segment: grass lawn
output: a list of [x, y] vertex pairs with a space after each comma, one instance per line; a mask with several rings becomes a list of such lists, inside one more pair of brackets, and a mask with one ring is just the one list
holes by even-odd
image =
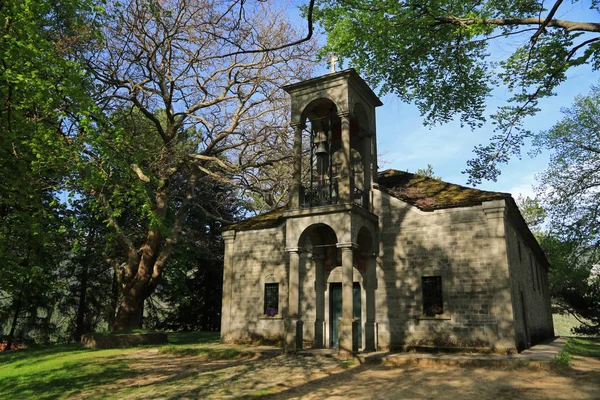
[[[101, 388], [115, 384], [120, 380], [132, 377], [140, 373], [130, 367], [136, 360], [136, 352], [149, 347], [142, 347], [123, 349], [96, 350], [86, 349], [79, 345], [52, 346], [0, 353], [0, 399], [50, 399], [76, 397], [82, 393], [96, 393], [99, 399], [109, 394]], [[202, 347], [219, 342], [219, 333], [209, 332], [169, 333], [169, 345], [158, 349], [168, 354], [186, 354], [205, 355], [211, 359], [235, 357], [240, 354], [229, 351], [208, 350], [202, 351]]]
[[563, 350], [574, 356], [595, 357], [600, 359], [600, 338], [571, 337], [568, 341], [564, 346]]

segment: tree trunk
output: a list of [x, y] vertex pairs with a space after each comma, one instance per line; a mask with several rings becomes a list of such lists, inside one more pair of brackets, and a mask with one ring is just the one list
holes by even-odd
[[112, 332], [127, 331], [135, 329], [141, 329], [143, 320], [143, 306], [145, 298], [143, 294], [144, 291], [137, 288], [133, 288], [123, 293], [116, 317], [112, 325]]
[[86, 332], [90, 327], [85, 326], [85, 316], [87, 296], [88, 276], [89, 267], [92, 257], [92, 244], [95, 238], [95, 230], [93, 227], [89, 233], [87, 239], [85, 254], [81, 263], [82, 269], [80, 277], [80, 293], [76, 318], [76, 325], [74, 334], [74, 338], [76, 342], [80, 341], [82, 334]]
[[109, 312], [107, 317], [108, 325], [111, 329], [115, 323], [116, 319], [116, 312], [119, 301], [119, 294], [120, 296], [119, 286], [120, 286], [116, 271], [113, 274], [113, 281], [109, 306], [110, 307]]
[[14, 313], [9, 334], [7, 337], [7, 343], [5, 348], [4, 351], [6, 351], [10, 350], [13, 344], [14, 339], [14, 335], [16, 328], [21, 307], [21, 301], [17, 299], [16, 298], [13, 302], [14, 309]]
[[86, 329], [85, 322], [86, 300], [88, 277], [88, 258], [83, 263], [81, 276], [80, 277], [80, 293], [77, 312], [75, 332], [74, 333], [74, 338], [76, 342], [79, 342], [83, 333], [85, 333]]

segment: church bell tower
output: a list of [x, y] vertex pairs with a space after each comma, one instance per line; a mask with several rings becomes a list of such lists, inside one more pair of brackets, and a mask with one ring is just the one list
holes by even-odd
[[335, 72], [313, 79], [286, 86], [283, 89], [292, 96], [292, 125], [295, 129], [294, 148], [294, 168], [293, 181], [290, 193], [290, 210], [338, 204], [354, 204], [369, 210], [370, 191], [371, 185], [377, 180], [375, 117], [375, 108], [383, 104], [353, 68], [339, 72]]
[[[375, 315], [376, 257], [378, 250], [378, 217], [372, 213], [371, 195], [372, 185], [377, 181], [375, 109], [383, 104], [354, 69], [349, 69], [283, 87], [291, 97], [291, 119], [295, 130], [293, 176], [288, 209], [284, 213], [286, 251], [288, 255], [288, 307], [285, 315], [286, 351], [295, 352], [302, 348], [304, 335], [316, 347], [337, 347], [342, 351], [353, 352], [360, 348], [371, 350], [375, 349]], [[308, 310], [305, 306], [314, 298], [314, 309]], [[341, 296], [332, 294], [341, 288]], [[359, 297], [365, 299], [365, 304], [361, 303]], [[315, 282], [305, 282], [313, 277]]]

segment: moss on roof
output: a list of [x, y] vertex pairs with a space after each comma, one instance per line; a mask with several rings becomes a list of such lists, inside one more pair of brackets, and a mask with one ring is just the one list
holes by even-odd
[[[424, 211], [481, 204], [485, 201], [504, 199], [512, 196], [506, 193], [486, 191], [462, 186], [406, 172], [394, 170], [387, 170], [380, 173], [378, 181], [381, 190], [392, 196], [415, 206]], [[272, 228], [278, 226], [283, 220], [283, 214], [287, 207], [281, 207], [225, 227], [224, 230], [230, 230], [243, 231]]]
[[438, 209], [466, 206], [480, 204], [485, 201], [504, 199], [512, 196], [506, 193], [486, 191], [462, 186], [406, 172], [394, 170], [387, 170], [380, 173], [378, 181], [380, 189], [399, 199], [415, 206], [424, 211], [430, 211]]
[[278, 225], [282, 220], [282, 215], [285, 210], [284, 206], [265, 213], [257, 215], [237, 223], [226, 226], [223, 230], [230, 230], [243, 231], [259, 229], [265, 229], [274, 227]]

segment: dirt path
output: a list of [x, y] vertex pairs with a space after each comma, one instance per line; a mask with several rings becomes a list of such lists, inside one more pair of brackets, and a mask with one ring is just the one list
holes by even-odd
[[73, 398], [124, 399], [232, 399], [239, 398], [262, 399], [509, 399], [600, 399], [600, 359], [588, 358], [574, 358], [571, 369], [563, 371], [535, 368], [530, 365], [523, 367], [485, 368], [444, 366], [392, 367], [371, 364], [361, 365], [354, 360], [344, 362], [333, 358], [320, 356], [298, 357], [270, 354], [243, 354], [240, 358], [227, 360], [210, 360], [196, 356], [177, 356], [159, 353], [155, 350], [150, 349], [129, 353], [121, 358], [129, 367], [132, 373], [127, 378], [98, 386], [92, 391], [84, 392]]
[[291, 387], [276, 394], [263, 397], [272, 399], [441, 399], [600, 399], [600, 360], [587, 358], [583, 359], [575, 358], [572, 370], [559, 372], [550, 370], [533, 370], [527, 367], [503, 370], [482, 368], [429, 367], [409, 368], [399, 368], [379, 366], [360, 366], [344, 372]]

